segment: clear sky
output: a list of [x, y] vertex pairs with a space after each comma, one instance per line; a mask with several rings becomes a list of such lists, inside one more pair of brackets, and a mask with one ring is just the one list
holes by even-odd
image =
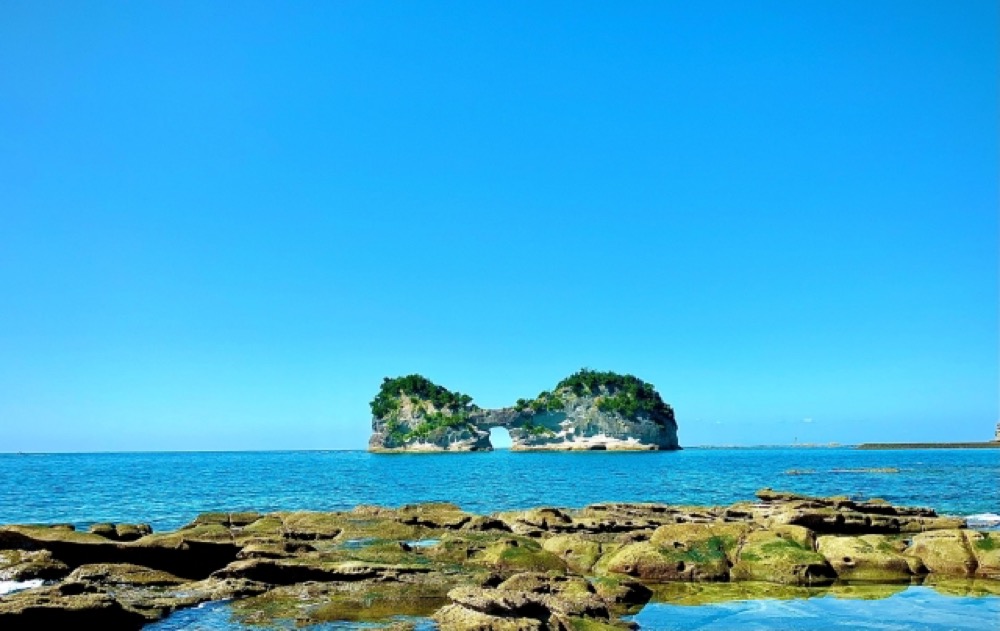
[[630, 372], [655, 384], [677, 412], [682, 445], [988, 439], [998, 418], [998, 10], [996, 1], [660, 2], [7, 2], [0, 3], [0, 451], [363, 448], [370, 428], [369, 402], [384, 376], [419, 372], [492, 408], [538, 393], [579, 367]]

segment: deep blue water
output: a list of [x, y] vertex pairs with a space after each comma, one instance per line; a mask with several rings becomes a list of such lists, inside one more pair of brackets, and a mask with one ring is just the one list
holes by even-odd
[[[432, 500], [452, 501], [471, 511], [488, 512], [541, 505], [576, 507], [599, 501], [642, 501], [710, 505], [752, 499], [754, 491], [764, 486], [812, 494], [881, 497], [894, 503], [929, 506], [947, 514], [1000, 513], [1000, 450], [930, 450], [874, 451], [790, 448], [786, 449], [692, 449], [676, 452], [519, 453], [502, 450], [489, 453], [426, 455], [374, 455], [358, 451], [317, 452], [143, 453], [22, 455], [0, 454], [0, 523], [68, 522], [83, 526], [96, 521], [149, 522], [158, 530], [179, 527], [200, 512], [216, 510], [343, 509], [364, 503], [390, 506]], [[851, 469], [896, 468], [898, 473], [842, 472]], [[788, 470], [813, 470], [811, 475], [788, 475]]]

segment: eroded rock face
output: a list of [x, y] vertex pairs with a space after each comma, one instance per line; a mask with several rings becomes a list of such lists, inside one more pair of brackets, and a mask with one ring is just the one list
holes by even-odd
[[[459, 587], [449, 592], [448, 596], [452, 603], [435, 613], [434, 617], [443, 631], [467, 631], [471, 629], [548, 630], [581, 628], [587, 625], [607, 625], [602, 628], [632, 628], [628, 624], [618, 622], [614, 619], [604, 596], [587, 579], [534, 573], [515, 574], [495, 587]], [[649, 591], [643, 595], [648, 599]]]
[[1000, 592], [1000, 534], [971, 530], [928, 509], [899, 507], [875, 500], [861, 502], [842, 497], [820, 498], [763, 490], [756, 501], [716, 508], [637, 503], [602, 503], [578, 509], [542, 508], [477, 516], [447, 502], [390, 508], [363, 506], [340, 512], [208, 513], [174, 532], [151, 533], [129, 543], [64, 527], [0, 526], [0, 580], [46, 580], [43, 586], [0, 597], [0, 629], [91, 626], [106, 628], [138, 628], [182, 608], [213, 600], [234, 599], [234, 615], [243, 622], [266, 624], [282, 620], [311, 625], [336, 620], [383, 620], [399, 614], [435, 617], [442, 629], [623, 629], [620, 616], [633, 612], [664, 586], [702, 586], [691, 598], [702, 598], [713, 582], [741, 582], [755, 590], [794, 590], [844, 580], [874, 583], [924, 581], [944, 589], [969, 589], [954, 581], [977, 581], [976, 591]]
[[519, 400], [515, 406], [496, 409], [483, 409], [471, 404], [471, 398], [448, 391], [415, 375], [386, 381], [372, 405], [373, 417], [369, 450], [379, 452], [487, 451], [492, 449], [489, 430], [500, 426], [510, 432], [513, 450], [678, 450], [677, 425], [673, 411], [650, 385], [634, 377], [584, 370], [564, 380], [552, 392], [546, 391], [531, 400]]

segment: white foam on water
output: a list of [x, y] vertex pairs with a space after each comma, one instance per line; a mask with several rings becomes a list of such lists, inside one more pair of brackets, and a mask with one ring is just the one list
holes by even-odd
[[990, 513], [982, 513], [967, 516], [966, 519], [967, 526], [971, 528], [1000, 528], [1000, 514]]
[[0, 596], [38, 587], [43, 585], [44, 581], [40, 579], [33, 579], [35, 580], [23, 581], [0, 581]]

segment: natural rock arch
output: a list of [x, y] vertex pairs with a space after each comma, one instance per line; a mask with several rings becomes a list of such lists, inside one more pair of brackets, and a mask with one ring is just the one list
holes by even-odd
[[513, 450], [666, 450], [679, 449], [673, 412], [651, 385], [633, 376], [595, 372], [584, 369], [562, 381], [551, 391], [544, 391], [532, 400], [520, 399], [514, 406], [496, 409], [484, 409], [472, 404], [472, 398], [446, 389], [416, 374], [384, 381], [381, 390], [372, 402], [373, 418], [369, 450], [377, 452], [408, 451], [491, 451], [490, 430], [496, 427], [506, 428], [511, 436]]

